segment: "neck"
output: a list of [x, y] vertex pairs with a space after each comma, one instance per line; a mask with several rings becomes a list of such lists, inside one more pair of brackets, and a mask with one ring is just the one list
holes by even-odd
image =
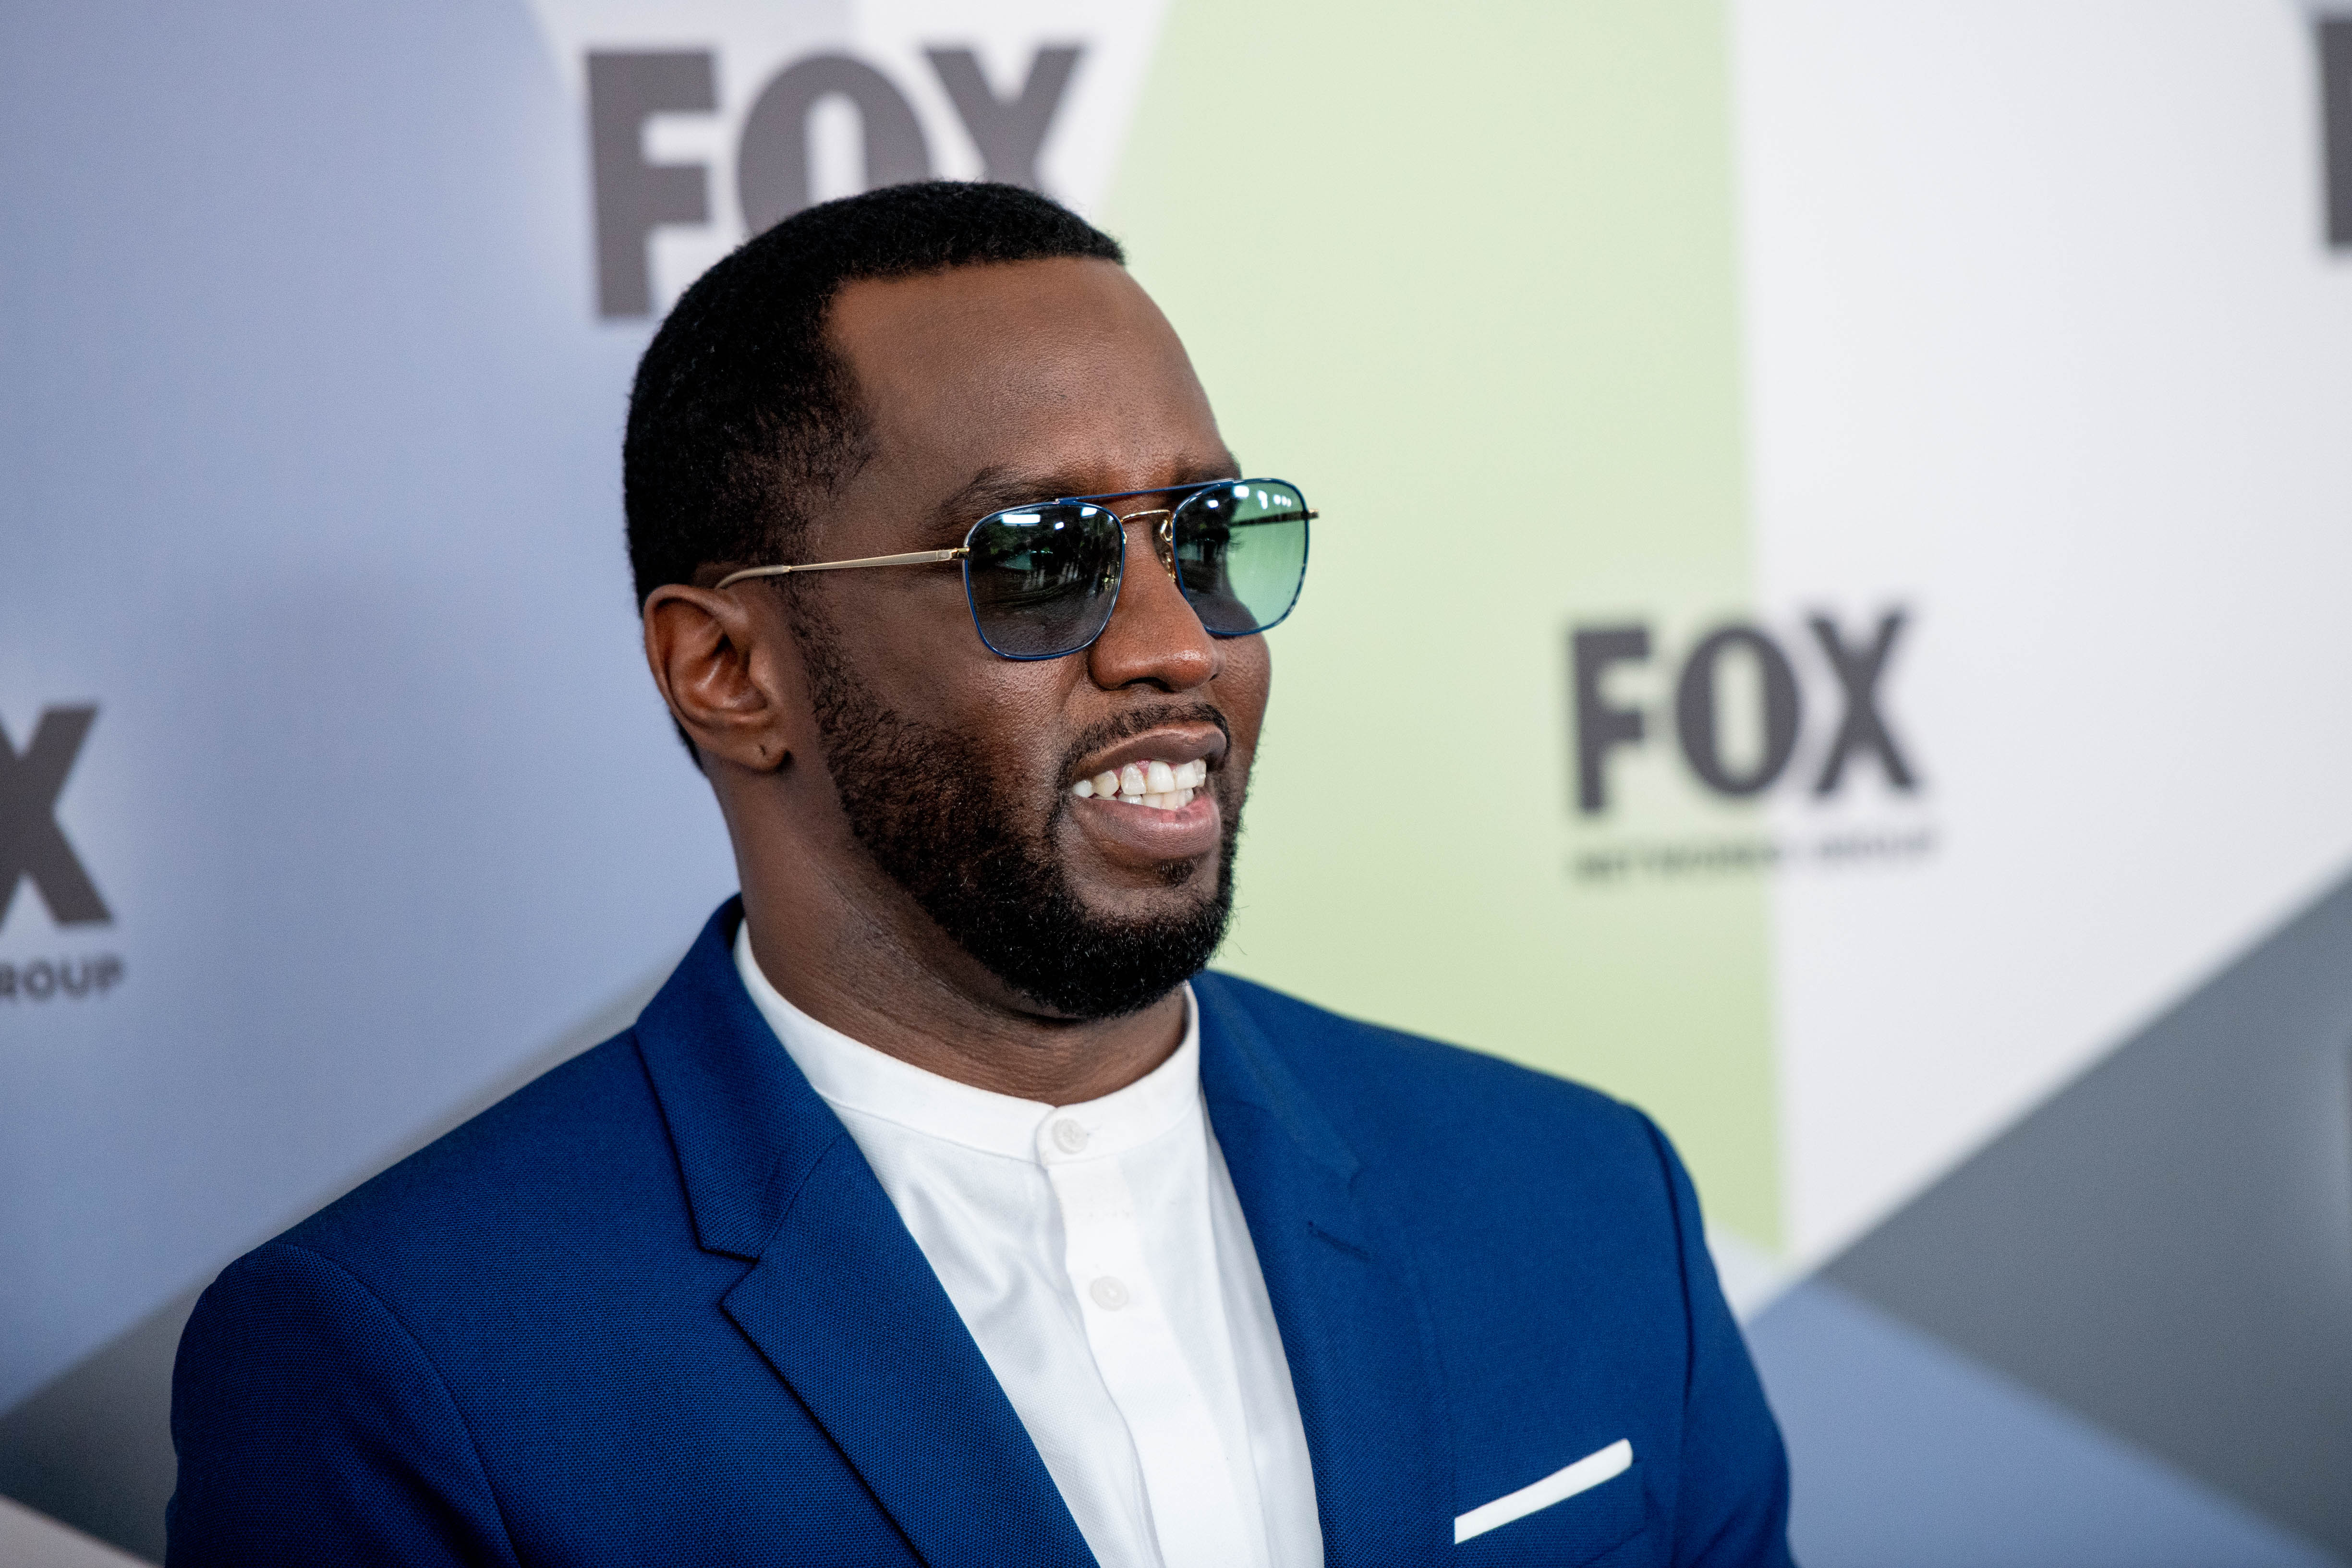
[[992, 1092], [1058, 1106], [1083, 1103], [1132, 1084], [1165, 1061], [1181, 1043], [1186, 1017], [1181, 991], [1171, 991], [1139, 1013], [1111, 1019], [1069, 1019], [1041, 1013], [969, 956], [899, 889], [877, 870], [845, 876], [835, 857], [822, 863], [795, 839], [753, 847], [737, 836], [738, 861], [752, 954], [769, 983], [803, 1012], [859, 1042], [928, 1071]]

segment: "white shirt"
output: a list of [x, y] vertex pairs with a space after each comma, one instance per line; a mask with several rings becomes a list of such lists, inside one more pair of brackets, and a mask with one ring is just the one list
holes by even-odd
[[1323, 1561], [1309, 1457], [1278, 1331], [1234, 1189], [1205, 1114], [1200, 1085], [1198, 1012], [1188, 986], [1183, 1043], [1165, 1063], [1125, 1089], [1063, 1109], [982, 1090], [889, 1057], [807, 1016], [772, 988], [751, 954], [746, 925], [736, 939], [736, 966], [753, 1001], [812, 1086], [842, 1120], [944, 1288], [1037, 1449], [1086, 1542], [1104, 1568], [1307, 1568]]

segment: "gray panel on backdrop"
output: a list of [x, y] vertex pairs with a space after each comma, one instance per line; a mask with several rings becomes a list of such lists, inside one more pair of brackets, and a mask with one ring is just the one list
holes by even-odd
[[[161, 1563], [164, 1550], [163, 1512], [175, 1484], [176, 1464], [170, 1431], [171, 1382], [179, 1337], [209, 1279], [210, 1274], [0, 1415], [0, 1493], [141, 1556]], [[667, 964], [506, 1075], [409, 1136], [338, 1189], [286, 1218], [289, 1225], [474, 1116], [541, 1074], [631, 1025], [669, 973]]]
[[721, 825], [646, 677], [623, 547], [617, 445], [631, 367], [651, 325], [595, 318], [587, 128], [560, 62], [523, 0], [354, 6], [253, 0], [224, 14], [145, 0], [0, 7], [0, 884], [17, 883], [0, 927], [0, 1411], [19, 1405], [341, 1181], [678, 949], [735, 881]]
[[2352, 880], [2345, 881], [1831, 1264], [1825, 1277], [2021, 1380], [2337, 1552], [2352, 1557]]

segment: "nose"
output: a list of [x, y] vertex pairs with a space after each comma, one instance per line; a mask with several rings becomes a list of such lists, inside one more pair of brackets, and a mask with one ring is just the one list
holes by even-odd
[[[1118, 605], [1107, 627], [1087, 652], [1089, 676], [1097, 687], [1108, 690], [1143, 684], [1171, 693], [1192, 690], [1213, 680], [1222, 665], [1223, 653], [1177, 585], [1172, 551], [1158, 537], [1164, 512], [1138, 513], [1127, 519], [1126, 562]], [[1150, 563], [1156, 556], [1162, 570], [1153, 571]]]

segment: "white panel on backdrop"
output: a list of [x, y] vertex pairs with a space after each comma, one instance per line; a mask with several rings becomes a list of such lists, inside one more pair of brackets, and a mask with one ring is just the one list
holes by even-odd
[[[2340, 703], [2352, 657], [2352, 262], [2325, 246], [2315, 51], [2306, 15], [2277, 0], [2148, 4], [1744, 0], [1735, 8], [1746, 302], [1760, 600], [1907, 598], [1924, 631], [1906, 648], [1902, 711], [1932, 778], [1937, 852], [1897, 875], [1781, 879], [1774, 893], [1790, 1234], [1801, 1262], [1832, 1251], [2056, 1087], [2341, 870], [2352, 851], [2352, 731]], [[1806, 820], [1805, 801], [1775, 804], [1781, 826]]]

